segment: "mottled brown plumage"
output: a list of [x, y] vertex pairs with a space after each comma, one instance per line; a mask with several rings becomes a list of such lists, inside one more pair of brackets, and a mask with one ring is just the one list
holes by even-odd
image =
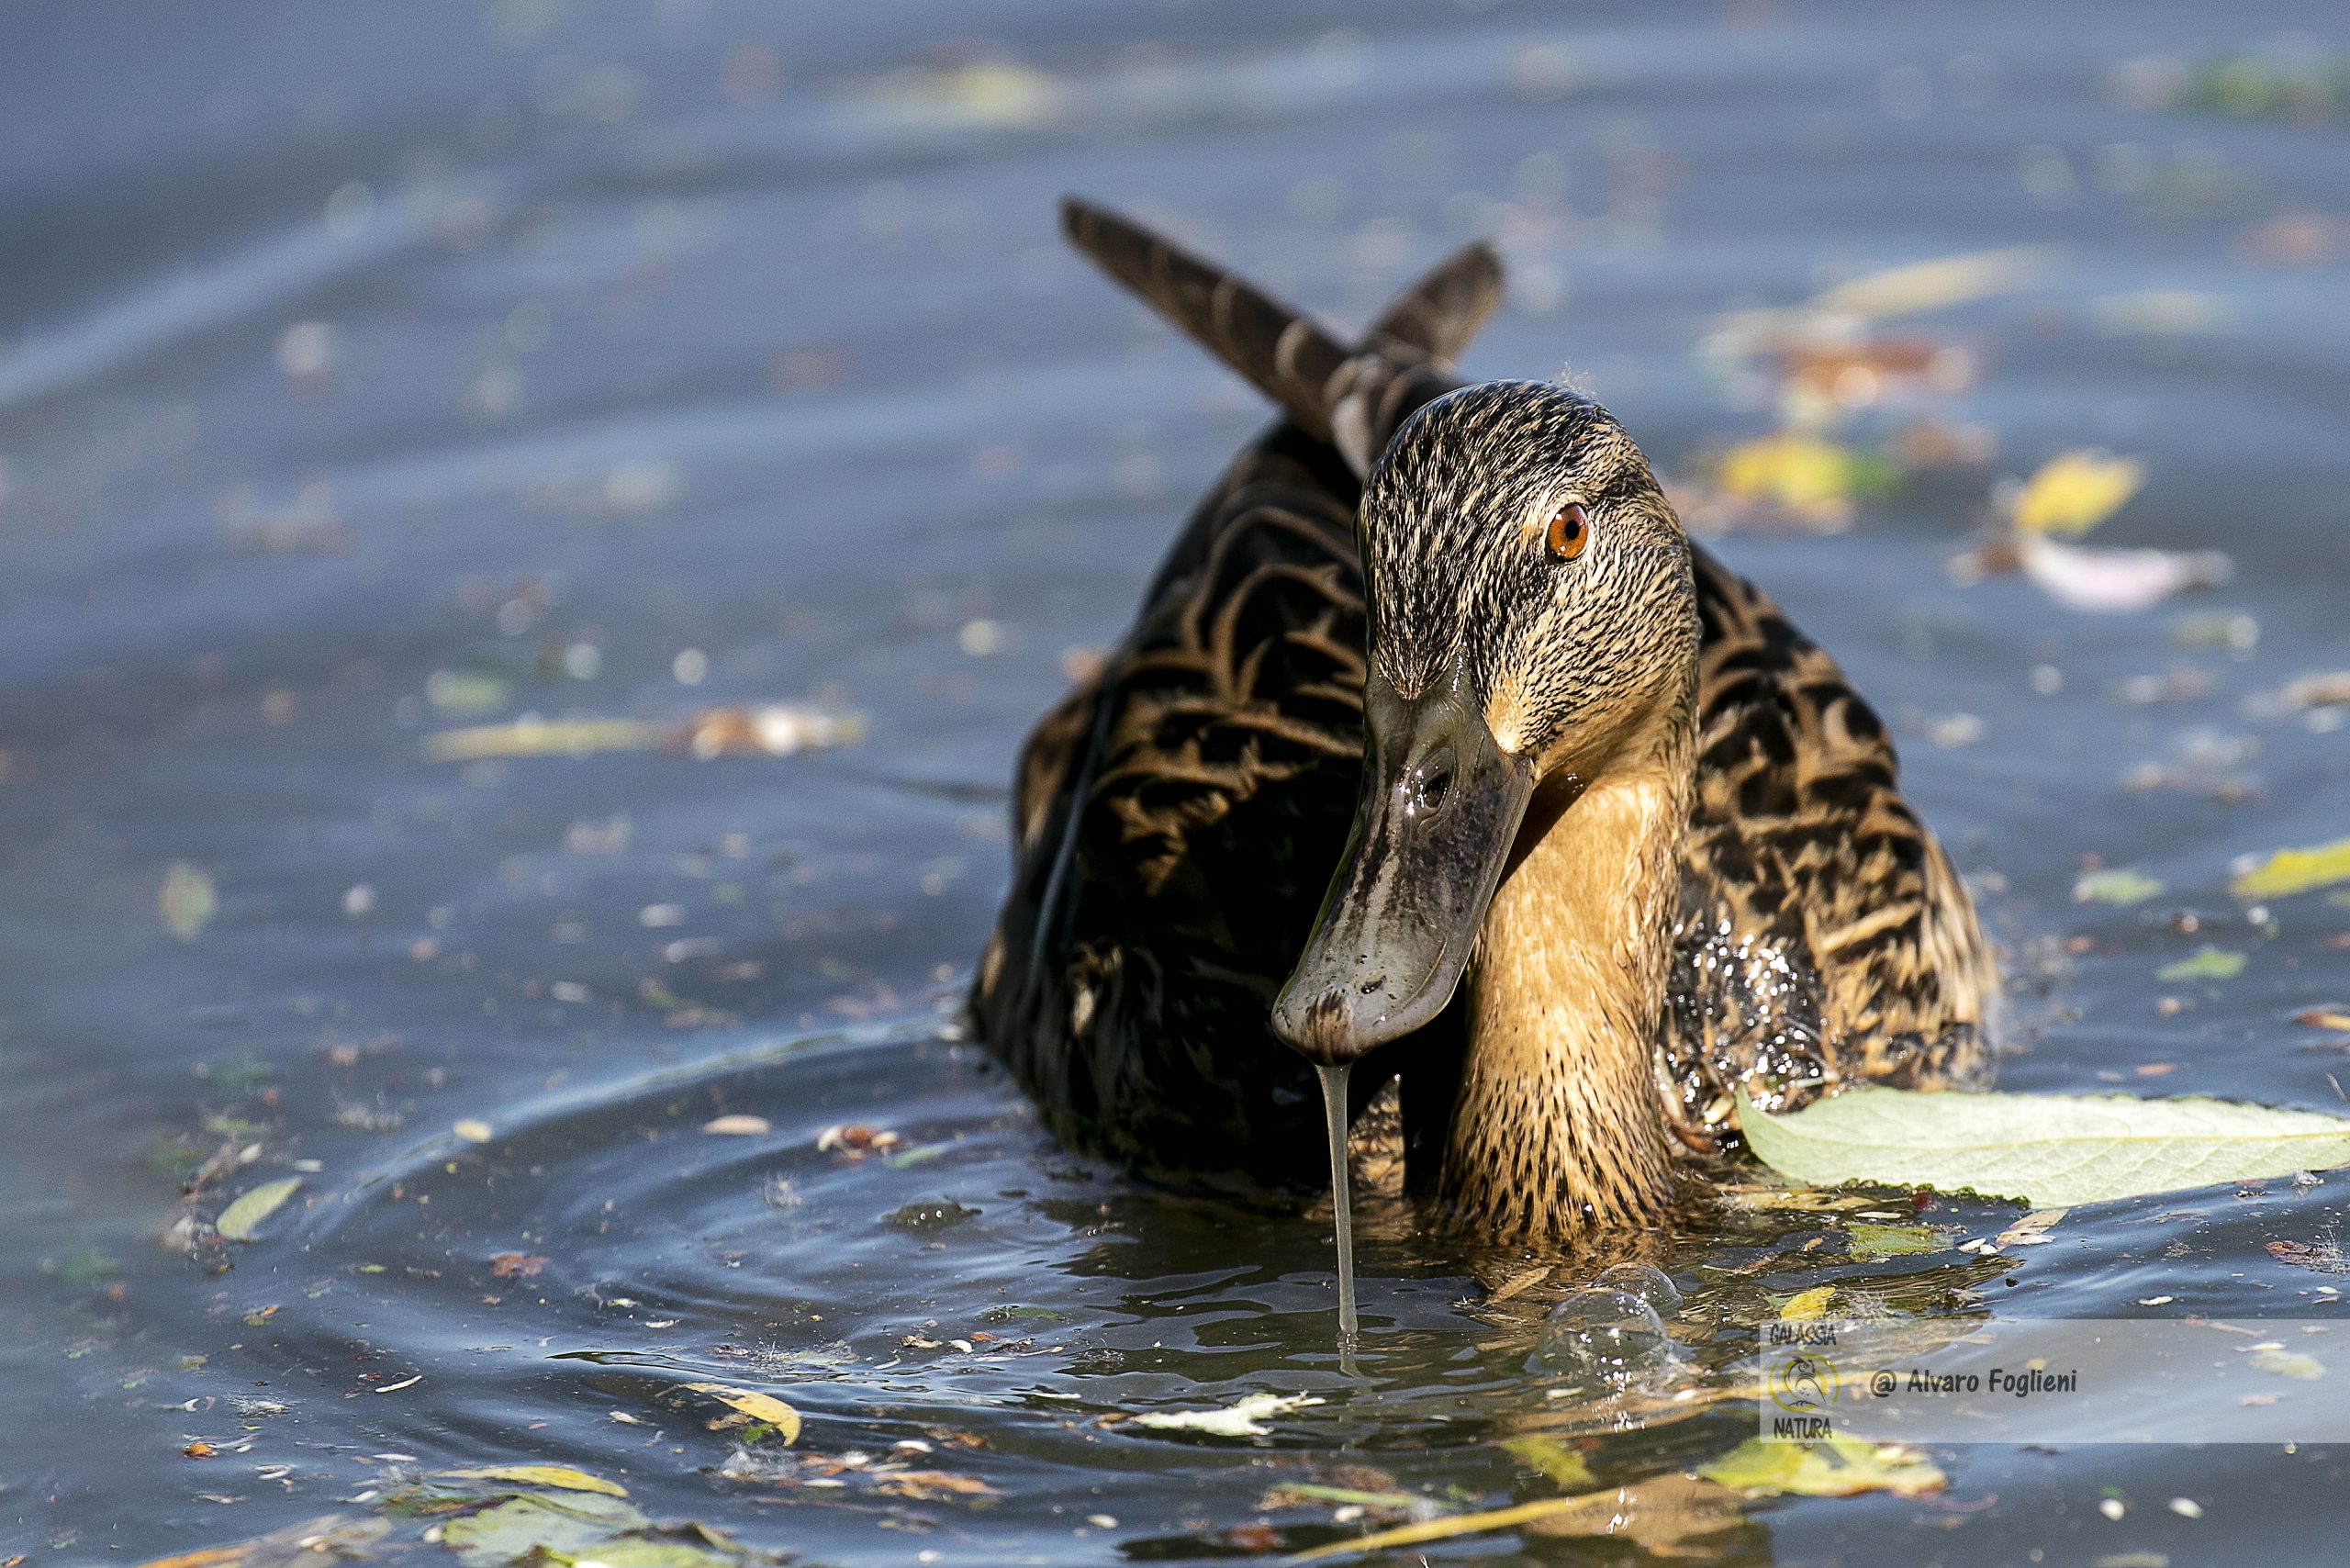
[[[1286, 419], [1241, 454], [1192, 516], [1102, 672], [1048, 713], [1024, 750], [1016, 789], [1013, 881], [973, 989], [975, 1020], [1063, 1137], [1159, 1175], [1307, 1182], [1323, 1162], [1312, 1073], [1268, 1026], [1268, 1012], [1313, 932], [1362, 791], [1365, 677], [1409, 700], [1449, 679], [1473, 692], [1494, 738], [1543, 774], [1459, 994], [1433, 1023], [1372, 1054], [1355, 1075], [1358, 1104], [1400, 1082], [1400, 1135], [1412, 1181], [1484, 1229], [1542, 1238], [1653, 1215], [1682, 1158], [1734, 1141], [1733, 1084], [1766, 1106], [1794, 1105], [1852, 1080], [1953, 1086], [1985, 1077], [1996, 979], [1964, 890], [1899, 793], [1893, 749], [1866, 702], [1765, 598], [1685, 539], [1631, 440], [1589, 399], [1537, 383], [1459, 386], [1448, 363], [1499, 298], [1498, 263], [1473, 246], [1429, 275], [1349, 351], [1302, 315], [1108, 213], [1069, 203], [1066, 226], [1079, 247], [1281, 404]], [[1539, 548], [1539, 519], [1571, 488], [1596, 519], [1591, 556], [1562, 568]]]

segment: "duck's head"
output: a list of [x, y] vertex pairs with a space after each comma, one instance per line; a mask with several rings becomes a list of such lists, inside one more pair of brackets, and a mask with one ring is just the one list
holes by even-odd
[[1616, 421], [1590, 399], [1554, 384], [1499, 381], [1458, 390], [1428, 403], [1403, 424], [1368, 476], [1359, 520], [1369, 607], [1364, 786], [1351, 836], [1305, 951], [1276, 1002], [1271, 1024], [1281, 1037], [1316, 1061], [1343, 1063], [1430, 1023], [1451, 998], [1539, 791], [1546, 818], [1610, 767], [1668, 705], [1688, 701], [1698, 635], [1687, 541], [1636, 446]]

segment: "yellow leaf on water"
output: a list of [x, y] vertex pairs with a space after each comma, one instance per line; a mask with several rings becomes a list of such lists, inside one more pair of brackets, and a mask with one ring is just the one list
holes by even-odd
[[1829, 288], [1810, 301], [1811, 309], [1826, 314], [1875, 319], [1950, 308], [2020, 289], [2031, 284], [2055, 256], [2052, 247], [2026, 246], [1960, 254], [1908, 263], [1854, 278]]
[[683, 1385], [691, 1390], [711, 1394], [743, 1414], [775, 1428], [786, 1445], [795, 1442], [801, 1430], [801, 1417], [795, 1409], [781, 1400], [767, 1394], [713, 1382], [697, 1382]]
[[2003, 1249], [2013, 1247], [2046, 1244], [2053, 1239], [2046, 1234], [2069, 1212], [2063, 1207], [2031, 1211], [2008, 1226], [1994, 1240], [1995, 1249]]
[[1742, 443], [1724, 454], [1715, 478], [1722, 491], [1741, 499], [1770, 502], [1796, 516], [1812, 521], [1837, 522], [1850, 518], [1853, 487], [1853, 457], [1843, 447], [1808, 436], [1785, 432]]
[[303, 1184], [299, 1177], [290, 1177], [264, 1183], [243, 1193], [227, 1206], [217, 1221], [216, 1229], [223, 1238], [248, 1242], [253, 1239], [255, 1228], [290, 1197]]
[[1583, 1455], [1553, 1437], [1532, 1435], [1505, 1440], [1502, 1446], [1515, 1457], [1564, 1488], [1577, 1489], [1592, 1487], [1595, 1481]]
[[174, 862], [169, 868], [158, 897], [158, 907], [163, 922], [173, 935], [183, 941], [193, 941], [217, 914], [218, 898], [214, 881], [207, 872], [186, 862]]
[[392, 1519], [332, 1514], [300, 1521], [249, 1540], [148, 1560], [138, 1568], [282, 1568], [297, 1562], [326, 1563], [369, 1557], [368, 1548], [393, 1529]]
[[2350, 879], [2350, 836], [2314, 847], [2281, 849], [2238, 872], [2231, 880], [2231, 891], [2240, 897], [2284, 897]]
[[2060, 454], [2041, 467], [2025, 485], [2015, 504], [2011, 519], [2018, 529], [2028, 533], [2076, 535], [2085, 533], [2116, 511], [2142, 487], [2145, 478], [2144, 465], [2136, 460], [2116, 457], [2100, 450], [2076, 449]]
[[1796, 1294], [1786, 1300], [1781, 1306], [1780, 1316], [1783, 1321], [1815, 1321], [1823, 1317], [1835, 1292], [1833, 1285], [1822, 1285]]
[[1284, 1560], [1288, 1563], [1300, 1563], [1510, 1529], [1582, 1507], [1585, 1498], [1566, 1496], [1484, 1512], [1456, 1516], [1407, 1525], [1348, 1540], [1336, 1541], [1301, 1552]]
[[224, 1568], [243, 1562], [256, 1543], [243, 1542], [227, 1546], [211, 1548], [150, 1560], [139, 1568]]
[[1786, 1494], [1840, 1497], [1873, 1491], [1887, 1491], [1905, 1497], [1941, 1489], [1947, 1484], [1947, 1476], [1923, 1456], [1899, 1446], [1882, 1446], [1856, 1439], [1832, 1437], [1818, 1443], [1749, 1439], [1726, 1455], [1697, 1469], [1702, 1477], [1755, 1495]]
[[490, 1123], [477, 1118], [460, 1118], [452, 1124], [452, 1131], [459, 1137], [469, 1143], [487, 1144], [496, 1136]]
[[511, 722], [464, 727], [425, 736], [421, 746], [426, 759], [442, 763], [555, 756], [581, 756], [606, 752], [652, 750], [660, 744], [661, 733], [655, 725], [641, 721], [592, 719], [549, 719], [527, 715]]
[[629, 1495], [625, 1489], [614, 1482], [569, 1467], [545, 1464], [517, 1464], [443, 1471], [435, 1473], [440, 1477], [450, 1479], [501, 1481], [621, 1497]]
[[204, 1549], [151, 1560], [140, 1564], [139, 1568], [220, 1568], [243, 1562], [254, 1543], [245, 1542], [226, 1546]]
[[2323, 1364], [2309, 1355], [2278, 1348], [2259, 1350], [2252, 1357], [2251, 1363], [2256, 1370], [2299, 1381], [2315, 1381], [2325, 1376], [2327, 1370]]
[[867, 101], [887, 121], [909, 128], [931, 129], [1025, 129], [1050, 124], [1062, 111], [1066, 95], [1060, 84], [1041, 73], [1010, 62], [978, 62], [945, 70], [906, 69], [886, 78]]

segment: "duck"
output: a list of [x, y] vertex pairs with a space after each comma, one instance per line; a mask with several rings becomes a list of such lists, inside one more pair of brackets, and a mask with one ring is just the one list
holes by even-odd
[[1499, 1240], [1559, 1246], [1659, 1224], [1680, 1194], [1734, 1168], [1741, 1102], [1777, 1114], [1863, 1082], [1934, 1091], [1984, 1088], [1995, 1065], [1999, 976], [1964, 883], [1906, 799], [1887, 728], [1829, 655], [1684, 528], [1631, 435], [1591, 396], [1561, 380], [1465, 381], [1454, 363], [1505, 296], [1499, 256], [1475, 242], [1438, 263], [1353, 340], [1122, 215], [1071, 198], [1061, 224], [1074, 248], [1270, 399], [1279, 416], [1211, 485], [1146, 586], [1133, 625], [1027, 735], [1014, 771], [1008, 890], [970, 984], [970, 1024], [1062, 1141], [1153, 1180], [1223, 1188], [1318, 1185], [1326, 1143], [1315, 1070], [1349, 1069], [1336, 1118], [1358, 1182], [1405, 1196], [1442, 1222]]

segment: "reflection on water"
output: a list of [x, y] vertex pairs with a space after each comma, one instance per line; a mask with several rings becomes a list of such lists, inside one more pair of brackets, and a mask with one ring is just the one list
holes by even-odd
[[[2017, 983], [2004, 1087], [2204, 1092], [2326, 1109], [2344, 1104], [2345, 890], [2232, 893], [2239, 862], [2345, 832], [2343, 481], [2350, 207], [2340, 24], [2325, 8], [1671, 6], [1609, 21], [1490, 6], [1052, 11], [989, 4], [789, 13], [724, 0], [620, 7], [424, 0], [391, 10], [30, 11], [0, 53], [0, 1053], [9, 1101], [0, 1301], [0, 1558], [132, 1562], [375, 1507], [446, 1471], [540, 1460], [612, 1478], [645, 1515], [832, 1562], [1164, 1561], [1275, 1554], [1477, 1510], [1539, 1506], [1508, 1528], [1394, 1556], [1729, 1562], [2313, 1562], [2339, 1513], [2328, 1451], [1943, 1449], [1939, 1495], [1757, 1495], [1695, 1475], [1751, 1434], [1745, 1324], [1776, 1314], [2313, 1316], [2340, 1300], [2339, 1178], [2101, 1206], [2021, 1229], [2009, 1207], [1879, 1194], [1694, 1193], [1673, 1230], [1576, 1260], [1479, 1248], [1372, 1203], [1357, 1215], [1362, 1343], [1339, 1360], [1330, 1213], [1142, 1186], [1056, 1149], [952, 1018], [1002, 882], [1008, 763], [1022, 730], [1119, 630], [1183, 506], [1264, 411], [1056, 248], [1050, 203], [1069, 190], [1129, 206], [1346, 322], [1472, 233], [1498, 240], [1516, 280], [1470, 371], [1579, 375], [1636, 431], [1689, 514], [1848, 666], [1901, 739], [1912, 793], [1973, 883]], [[212, 1233], [230, 1195], [298, 1179], [250, 1243]], [[735, 1398], [766, 1394], [805, 1421], [790, 1446]], [[373, 1550], [438, 1561], [406, 1517]]]

